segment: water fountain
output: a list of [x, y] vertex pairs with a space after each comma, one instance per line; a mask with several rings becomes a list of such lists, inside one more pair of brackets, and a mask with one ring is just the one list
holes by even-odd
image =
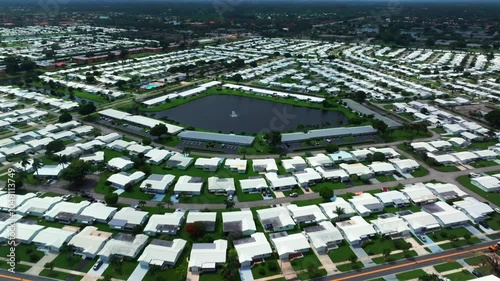
[[230, 116], [233, 118], [239, 117], [238, 116], [238, 114], [233, 110]]

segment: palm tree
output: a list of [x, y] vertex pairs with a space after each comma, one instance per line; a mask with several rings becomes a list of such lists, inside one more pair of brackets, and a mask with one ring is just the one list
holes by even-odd
[[346, 214], [345, 209], [345, 208], [338, 206], [337, 206], [335, 210], [335, 212], [337, 215], [338, 217], [336, 218], [340, 221], [342, 216]]
[[140, 200], [138, 203], [138, 204], [141, 208], [145, 207], [143, 206], [146, 205], [146, 201], [144, 200]]
[[166, 198], [164, 202], [167, 206], [167, 208], [171, 208], [173, 206], [173, 202], [171, 198], [169, 196], [167, 199]]
[[37, 176], [37, 180], [39, 175], [38, 172], [38, 171], [43, 165], [43, 164], [39, 159], [35, 158], [32, 163], [32, 167], [34, 170]]
[[59, 155], [57, 160], [58, 162], [58, 164], [62, 165], [63, 169], [65, 168], [64, 165], [68, 162], [67, 159], [66, 155]]
[[226, 209], [230, 209], [234, 208], [235, 204], [234, 201], [230, 200], [225, 199], [227, 200], [225, 200]]
[[419, 281], [437, 281], [441, 280], [438, 275], [437, 275], [433, 273], [434, 274], [427, 274], [423, 275], [418, 278]]
[[166, 202], [158, 202], [156, 205], [158, 208], [159, 213], [163, 207], [164, 207], [165, 203]]
[[31, 163], [31, 159], [29, 159], [27, 155], [23, 155], [21, 158], [21, 159], [20, 163], [24, 170], [26, 170], [26, 166], [27, 166]]

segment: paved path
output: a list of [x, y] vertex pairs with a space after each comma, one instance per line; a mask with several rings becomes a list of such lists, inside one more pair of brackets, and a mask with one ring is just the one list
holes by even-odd
[[47, 254], [46, 254], [36, 263], [25, 273], [33, 275], [39, 275], [42, 270], [45, 269], [44, 266], [46, 263], [51, 262], [57, 257], [57, 254], [49, 253]]
[[405, 238], [405, 241], [411, 244], [413, 249], [418, 255], [419, 256], [425, 255], [428, 254], [428, 253], [423, 246], [418, 243], [413, 237], [410, 236]]
[[285, 261], [281, 260], [278, 262], [281, 269], [286, 280], [293, 280], [297, 278], [297, 274], [293, 268], [290, 261]]
[[328, 254], [319, 254], [316, 249], [316, 248], [312, 246], [311, 248], [316, 255], [320, 261], [323, 267], [327, 272], [327, 274], [333, 274], [337, 272], [338, 272], [336, 265], [333, 262], [330, 258]]

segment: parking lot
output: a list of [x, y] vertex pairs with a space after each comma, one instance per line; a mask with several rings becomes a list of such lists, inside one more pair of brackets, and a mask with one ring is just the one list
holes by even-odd
[[235, 145], [225, 144], [209, 144], [205, 142], [188, 140], [181, 140], [181, 142], [177, 147], [181, 149], [188, 148], [213, 151], [218, 151], [231, 154], [237, 153], [239, 146]]

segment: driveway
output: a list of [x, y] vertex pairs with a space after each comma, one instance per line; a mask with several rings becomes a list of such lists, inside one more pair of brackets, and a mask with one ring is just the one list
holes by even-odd
[[148, 270], [149, 269], [142, 267], [139, 263], [135, 269], [127, 280], [130, 281], [142, 280], [146, 274]]
[[464, 227], [474, 236], [475, 236], [480, 239], [480, 240], [484, 242], [487, 241], [491, 241], [491, 239], [489, 238], [483, 233], [473, 226], [469, 224], [468, 224]]
[[362, 263], [363, 263], [364, 267], [369, 267], [377, 265], [369, 258], [369, 256], [362, 247], [358, 246], [350, 246], [350, 247], [354, 253]]
[[111, 264], [107, 263], [103, 263], [99, 268], [98, 270], [94, 270], [93, 267], [92, 265], [92, 268], [86, 273], [89, 275], [97, 276], [101, 276], [104, 272], [109, 266]]
[[284, 261], [282, 260], [278, 262], [280, 266], [284, 276], [286, 280], [294, 279], [297, 278], [297, 275], [290, 262], [291, 261]]
[[252, 281], [254, 280], [252, 272], [250, 268], [246, 268], [244, 269], [240, 268], [239, 270], [241, 279], [241, 281]]

